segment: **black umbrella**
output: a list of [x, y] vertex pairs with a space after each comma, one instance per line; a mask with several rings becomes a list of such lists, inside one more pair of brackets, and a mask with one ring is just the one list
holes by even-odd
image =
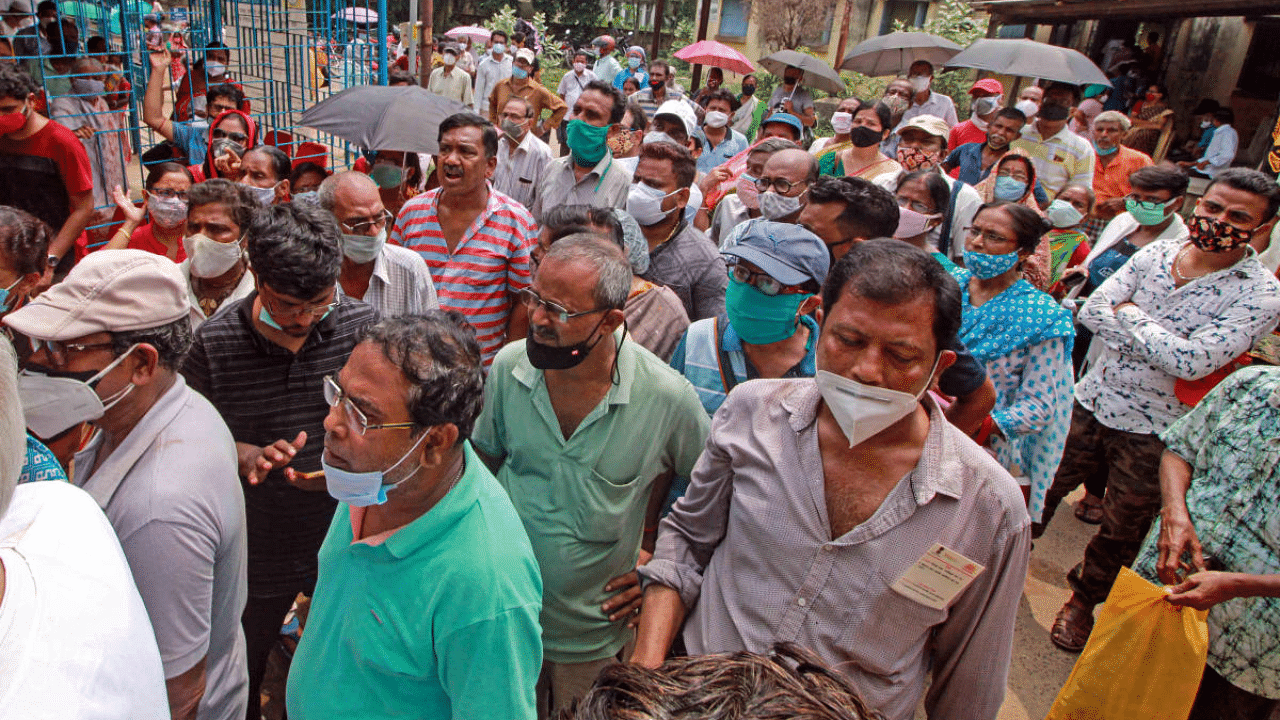
[[437, 154], [437, 131], [441, 122], [450, 115], [469, 110], [461, 104], [417, 86], [390, 87], [370, 85], [360, 85], [341, 91], [305, 111], [300, 118], [303, 125], [332, 134], [367, 149]]

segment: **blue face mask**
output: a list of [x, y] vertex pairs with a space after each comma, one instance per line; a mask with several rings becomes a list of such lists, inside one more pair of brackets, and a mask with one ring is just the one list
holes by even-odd
[[1019, 256], [1017, 252], [995, 255], [970, 251], [966, 249], [962, 252], [965, 268], [976, 277], [984, 280], [993, 278], [1003, 274], [1015, 267], [1019, 260]]
[[[258, 319], [269, 327], [281, 332], [285, 332], [284, 328], [277, 323], [264, 306], [260, 311]], [[327, 311], [316, 321], [317, 323], [323, 320], [330, 314], [331, 310]]]
[[10, 292], [15, 286], [21, 282], [23, 278], [21, 276], [9, 286], [0, 290], [0, 313], [7, 312], [10, 310]]
[[511, 77], [515, 79], [526, 79], [528, 76], [528, 72], [522, 68], [517, 66], [513, 66], [511, 72]]
[[998, 176], [995, 184], [994, 195], [995, 199], [1000, 200], [1014, 202], [1019, 201], [1026, 193], [1028, 183], [1017, 180], [1010, 176]]
[[326, 463], [322, 454], [321, 464], [325, 475], [326, 488], [330, 495], [339, 501], [355, 507], [363, 507], [386, 503], [388, 491], [400, 485], [413, 475], [413, 472], [398, 481], [387, 482], [386, 475], [397, 467], [416, 451], [428, 433], [424, 432], [409, 450], [389, 468], [383, 471], [355, 472], [334, 467]]
[[1105, 149], [1097, 145], [1096, 140], [1093, 144], [1096, 153], [1101, 156], [1106, 156], [1118, 152], [1119, 146], [1114, 146]]
[[751, 285], [730, 278], [726, 293], [726, 311], [730, 324], [743, 341], [755, 345], [763, 345], [787, 339], [794, 335], [798, 327], [798, 311], [810, 294], [789, 294], [767, 295]]

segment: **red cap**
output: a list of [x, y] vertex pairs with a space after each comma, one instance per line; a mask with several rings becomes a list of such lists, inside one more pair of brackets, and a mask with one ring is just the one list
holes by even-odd
[[978, 81], [970, 88], [969, 93], [972, 94], [976, 91], [984, 91], [996, 95], [1001, 95], [1005, 92], [1002, 84], [997, 80], [993, 78], [985, 78]]

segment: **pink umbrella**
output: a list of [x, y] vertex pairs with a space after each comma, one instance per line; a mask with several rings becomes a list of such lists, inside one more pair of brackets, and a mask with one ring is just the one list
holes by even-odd
[[471, 38], [475, 42], [483, 43], [488, 41], [492, 32], [486, 28], [475, 26], [460, 26], [446, 32], [444, 36], [451, 37], [461, 37], [466, 36]]
[[703, 40], [681, 49], [673, 55], [677, 58], [692, 63], [719, 68], [740, 74], [747, 74], [755, 71], [755, 66], [743, 54], [724, 44], [713, 40]]

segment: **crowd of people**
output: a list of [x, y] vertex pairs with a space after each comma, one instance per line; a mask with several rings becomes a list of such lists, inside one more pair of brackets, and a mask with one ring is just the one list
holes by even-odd
[[[825, 138], [801, 68], [788, 68], [766, 101], [749, 74], [735, 96], [717, 70], [695, 94], [679, 86], [668, 63], [604, 36], [576, 52], [555, 92], [540, 83], [536, 43], [495, 30], [480, 55], [448, 42], [428, 87], [467, 106], [436, 126], [436, 155], [369, 147], [349, 171], [271, 144], [218, 42], [175, 88], [169, 49], [152, 48], [143, 119], [170, 143], [145, 169], [141, 205], [94, 162], [88, 137], [56, 118], [61, 98], [27, 66], [0, 62], [0, 320], [8, 340], [0, 351], [0, 685], [15, 716], [261, 719], [264, 675], [286, 624], [302, 626], [286, 663], [290, 717], [608, 718], [612, 709], [718, 696], [689, 677], [755, 679], [743, 692], [793, 704], [820, 692], [853, 716], [995, 718], [1005, 698], [1014, 628], [1033, 546], [1065, 498], [1084, 484], [1076, 516], [1099, 527], [1068, 577], [1073, 592], [1045, 641], [1078, 653], [1121, 567], [1170, 586], [1169, 603], [1209, 610], [1211, 648], [1192, 718], [1266, 718], [1280, 702], [1280, 535], [1275, 527], [1280, 371], [1263, 362], [1280, 314], [1280, 281], [1264, 260], [1280, 206], [1276, 178], [1231, 165], [1222, 144], [1232, 111], [1219, 107], [1203, 158], [1159, 163], [1160, 88], [1127, 116], [1091, 89], [1054, 81], [1008, 100], [999, 80], [975, 81], [969, 118], [933, 86], [934, 67], [918, 61], [879, 98], [840, 98]], [[26, 33], [63, 49], [44, 61], [102, 82], [55, 19]], [[116, 233], [90, 252], [82, 236], [95, 202], [119, 207]], [[1209, 178], [1198, 199], [1187, 194], [1192, 174]]]

